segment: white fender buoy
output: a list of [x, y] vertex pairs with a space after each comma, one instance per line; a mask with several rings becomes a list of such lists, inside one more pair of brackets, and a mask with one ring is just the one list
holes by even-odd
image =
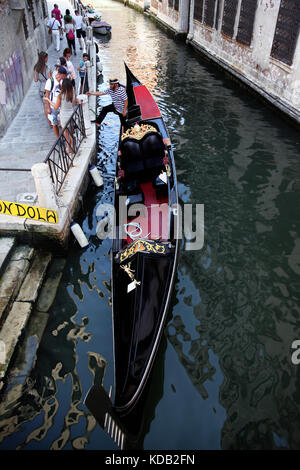
[[70, 226], [72, 232], [74, 236], [78, 242], [81, 247], [82, 248], [86, 248], [89, 244], [89, 243], [83, 231], [77, 222], [72, 222]]
[[101, 175], [95, 165], [91, 165], [89, 169], [89, 171], [93, 179], [93, 180], [97, 187], [99, 187], [103, 186], [103, 179]]

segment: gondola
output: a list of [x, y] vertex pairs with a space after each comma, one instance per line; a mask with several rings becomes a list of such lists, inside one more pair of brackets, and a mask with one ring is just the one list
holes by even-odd
[[114, 235], [112, 246], [112, 298], [115, 382], [114, 387], [114, 397], [108, 395], [100, 384], [94, 385], [86, 397], [85, 404], [120, 447], [124, 449], [124, 438], [129, 439], [130, 433], [125, 425], [141, 406], [142, 400], [164, 329], [176, 274], [179, 241], [177, 236], [179, 219], [177, 215], [178, 199], [174, 157], [168, 132], [156, 102], [146, 87], [136, 78], [125, 63], [127, 83], [128, 107], [127, 129], [121, 128], [116, 166], [114, 197], [115, 216]]

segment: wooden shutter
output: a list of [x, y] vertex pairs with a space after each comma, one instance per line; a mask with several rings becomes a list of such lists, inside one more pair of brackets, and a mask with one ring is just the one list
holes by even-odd
[[257, 5], [257, 0], [242, 0], [240, 14], [237, 37], [236, 36], [237, 41], [243, 44], [250, 46], [253, 32], [255, 16]]
[[222, 33], [231, 38], [233, 37], [234, 31], [235, 20], [236, 16], [237, 8], [238, 3], [237, 0], [225, 0], [224, 3], [224, 8], [222, 24]]
[[271, 56], [291, 66], [292, 64], [296, 45], [299, 33], [300, 15], [300, 0], [281, 0], [281, 2], [273, 42], [271, 53]]

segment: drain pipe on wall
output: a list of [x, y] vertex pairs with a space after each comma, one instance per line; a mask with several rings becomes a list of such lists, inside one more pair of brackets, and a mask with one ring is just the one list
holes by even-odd
[[186, 43], [188, 44], [189, 43], [193, 40], [194, 34], [194, 6], [195, 0], [189, 0], [188, 17], [188, 27]]

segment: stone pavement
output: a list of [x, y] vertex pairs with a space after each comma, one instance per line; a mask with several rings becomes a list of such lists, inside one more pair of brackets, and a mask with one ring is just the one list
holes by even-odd
[[[44, 115], [43, 106], [39, 96], [38, 85], [33, 81], [23, 101], [18, 113], [12, 122], [6, 133], [0, 141], [0, 169], [10, 169], [10, 171], [0, 171], [0, 200], [18, 202], [18, 195], [25, 193], [35, 193], [36, 191], [33, 178], [30, 169], [36, 163], [43, 162], [55, 141], [54, 131], [50, 129], [47, 121]], [[62, 55], [64, 48], [68, 46], [65, 36], [61, 43], [60, 53], [56, 51], [52, 43], [48, 50], [48, 64], [52, 67], [57, 59]], [[77, 90], [79, 81], [77, 68], [81, 59], [84, 50], [80, 50], [78, 41], [76, 38], [76, 48], [77, 56], [72, 55], [71, 60], [77, 73], [76, 90]], [[58, 4], [63, 15], [68, 7], [73, 15], [74, 10], [71, 4], [68, 0], [60, 0]], [[48, 2], [49, 16], [55, 2]], [[18, 171], [20, 170], [30, 170], [28, 171]]]

